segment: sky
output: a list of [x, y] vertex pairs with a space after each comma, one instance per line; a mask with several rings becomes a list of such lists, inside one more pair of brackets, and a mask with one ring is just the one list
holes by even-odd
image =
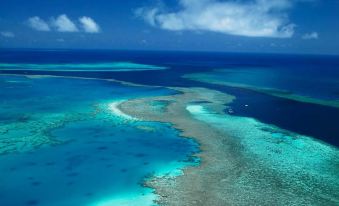
[[127, 0], [121, 1], [113, 0], [0, 0], [0, 48], [45, 48], [78, 49], [167, 50], [205, 51], [281, 53], [339, 54], [339, 0], [165, 0]]

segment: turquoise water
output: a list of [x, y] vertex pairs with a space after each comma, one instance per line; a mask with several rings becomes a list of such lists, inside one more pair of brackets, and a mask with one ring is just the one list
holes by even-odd
[[18, 70], [22, 69], [34, 71], [42, 71], [46, 70], [53, 71], [108, 71], [114, 72], [131, 71], [136, 71], [157, 70], [161, 70], [168, 69], [165, 67], [145, 64], [141, 64], [129, 62], [111, 62], [107, 63], [68, 63], [60, 64], [62, 63], [56, 64], [39, 64], [17, 63], [0, 63], [0, 70]]
[[149, 188], [145, 188], [142, 184], [145, 178], [155, 175], [178, 175], [183, 167], [197, 163], [188, 161], [190, 155], [197, 150], [197, 146], [192, 140], [180, 138], [177, 131], [172, 129], [170, 125], [153, 122], [145, 122], [123, 116], [116, 111], [115, 102], [139, 96], [146, 96], [172, 94], [172, 91], [165, 89], [127, 86], [111, 82], [95, 80], [58, 78], [29, 78], [21, 76], [0, 76], [0, 83], [1, 87], [0, 94], [0, 155], [0, 195], [1, 205], [11, 206], [22, 205], [46, 205], [50, 206], [77, 205], [103, 206], [110, 205], [154, 205], [153, 200], [157, 198]]
[[[216, 115], [197, 105], [188, 108], [194, 117], [222, 131], [227, 137], [231, 136], [239, 144], [233, 147], [234, 153], [247, 159], [238, 165], [246, 166], [243, 171], [247, 176], [242, 175], [237, 185], [229, 190], [242, 189], [234, 193], [234, 199], [253, 191], [275, 187], [292, 197], [317, 197], [314, 199], [333, 201], [335, 206], [339, 200], [338, 175], [338, 108], [300, 102], [239, 87], [212, 85], [214, 80], [245, 85], [251, 88], [269, 88], [287, 95], [300, 95], [325, 100], [338, 100], [338, 57], [250, 55], [215, 53], [116, 51], [19, 51], [1, 50], [0, 62], [6, 62], [0, 66], [0, 153], [0, 206], [35, 205], [154, 205], [153, 200], [157, 198], [150, 189], [142, 186], [143, 180], [153, 174], [160, 175], [168, 173], [172, 175], [180, 174], [179, 168], [198, 162], [188, 162], [188, 156], [197, 150], [197, 145], [190, 140], [179, 138], [177, 132], [168, 125], [152, 122], [143, 122], [122, 113], [116, 108], [116, 104], [129, 98], [174, 94], [170, 89], [129, 86], [107, 81], [73, 78], [78, 77], [113, 79], [148, 85], [192, 87], [203, 87], [221, 91], [235, 96], [236, 100], [231, 104], [232, 114]], [[180, 78], [191, 73], [203, 73], [206, 83]], [[39, 78], [39, 75], [50, 75], [69, 76], [69, 78]], [[155, 102], [153, 106], [161, 111], [168, 102]], [[3, 76], [8, 74], [25, 74], [38, 76]], [[264, 196], [278, 197], [278, 193]], [[227, 69], [217, 71], [218, 67]]]

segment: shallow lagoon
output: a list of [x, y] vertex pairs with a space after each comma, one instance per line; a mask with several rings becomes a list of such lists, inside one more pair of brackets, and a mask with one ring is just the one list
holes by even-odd
[[146, 205], [153, 205], [152, 201], [156, 198], [151, 189], [142, 186], [143, 179], [149, 175], [179, 174], [181, 168], [194, 162], [188, 162], [188, 156], [197, 151], [197, 146], [192, 140], [180, 138], [177, 132], [168, 125], [154, 122], [145, 122], [126, 119], [114, 113], [110, 106], [112, 102], [139, 96], [146, 96], [174, 93], [170, 90], [153, 88], [125, 86], [117, 83], [95, 80], [59, 78], [30, 78], [18, 76], [1, 76], [1, 85], [7, 90], [1, 90], [1, 114], [7, 114], [8, 118], [1, 118], [1, 134], [0, 142], [2, 155], [0, 157], [1, 186], [0, 190], [1, 204], [9, 206], [20, 205], [129, 205], [141, 202]]

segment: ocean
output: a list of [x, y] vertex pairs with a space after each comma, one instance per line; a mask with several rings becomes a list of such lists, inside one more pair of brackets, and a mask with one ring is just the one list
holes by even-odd
[[[116, 102], [142, 97], [172, 95], [177, 93], [169, 87], [203, 87], [232, 95], [236, 98], [223, 112], [229, 116], [229, 124], [223, 123], [219, 116], [211, 118], [209, 115], [206, 122], [219, 125], [223, 130], [229, 133], [233, 129], [249, 132], [257, 129], [249, 118], [266, 125], [313, 138], [322, 144], [337, 148], [339, 143], [339, 56], [225, 53], [207, 52], [76, 50], [13, 50], [0, 50], [0, 169], [2, 176], [0, 180], [0, 197], [1, 205], [133, 205], [140, 201], [147, 205], [154, 205], [153, 200], [158, 199], [152, 189], [144, 186], [143, 181], [149, 177], [167, 174], [180, 175], [183, 168], [200, 163], [198, 158], [191, 158], [192, 154], [199, 153], [199, 143], [193, 139], [181, 138], [179, 132], [166, 123], [141, 121], [120, 113], [115, 107]], [[262, 133], [257, 132], [252, 139], [248, 139], [249, 145], [255, 143]], [[238, 128], [242, 123], [249, 128]], [[234, 121], [239, 125], [231, 125]]]
[[[129, 51], [73, 51], [53, 50], [49, 51], [31, 50], [18, 51], [14, 50], [7, 51], [1, 50], [0, 55], [0, 63], [35, 63], [39, 64], [60, 63], [91, 63], [114, 62], [133, 62], [161, 66], [171, 68], [166, 70], [156, 70], [121, 72], [114, 72], [104, 71], [96, 72], [72, 71], [68, 72], [62, 71], [50, 71], [46, 70], [36, 71], [15, 68], [10, 70], [2, 71], [0, 73], [39, 74], [85, 77], [91, 77], [105, 79], [113, 78], [119, 80], [148, 85], [175, 86], [201, 86], [231, 93], [238, 97], [233, 104], [235, 115], [250, 116], [269, 124], [274, 124], [283, 128], [318, 138], [324, 141], [339, 146], [338, 138], [339, 128], [335, 126], [339, 116], [339, 109], [322, 105], [295, 101], [289, 99], [276, 97], [240, 87], [233, 87], [222, 85], [207, 84], [203, 82], [192, 81], [181, 77], [186, 74], [208, 72], [213, 72], [221, 78], [227, 76], [227, 70], [239, 70], [223, 80], [239, 83], [246, 83], [252, 86], [261, 86], [276, 89], [280, 89], [287, 93], [313, 97], [317, 99], [321, 99], [339, 101], [339, 57], [335, 56], [260, 54], [247, 54], [188, 52]], [[219, 69], [225, 72], [214, 71]], [[244, 108], [244, 105], [252, 106]], [[249, 70], [253, 73], [244, 72]], [[288, 116], [282, 114], [290, 114]]]

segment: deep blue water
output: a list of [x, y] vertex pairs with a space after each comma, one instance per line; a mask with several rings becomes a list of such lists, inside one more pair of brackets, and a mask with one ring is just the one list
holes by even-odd
[[[262, 68], [263, 72], [257, 75], [267, 74], [263, 86], [278, 87], [277, 89], [288, 89], [297, 93], [313, 96], [317, 98], [338, 100], [339, 90], [339, 56], [293, 55], [253, 54], [186, 52], [128, 51], [70, 51], [56, 50], [52, 51], [28, 50], [23, 51], [13, 50], [1, 50], [0, 55], [0, 63], [85, 63], [102, 62], [123, 61], [164, 66], [171, 68], [163, 71], [115, 72], [54, 72], [44, 71], [36, 72], [23, 70], [13, 71], [0, 71], [2, 73], [46, 74], [71, 76], [92, 77], [107, 79], [111, 78], [138, 83], [150, 85], [177, 86], [183, 86], [187, 87], [198, 86], [215, 89], [232, 94], [237, 97], [236, 101], [231, 105], [236, 115], [253, 117], [265, 123], [271, 124], [302, 134], [315, 137], [331, 144], [339, 146], [339, 128], [337, 124], [339, 120], [339, 109], [331, 107], [307, 103], [303, 103], [262, 94], [248, 90], [195, 82], [181, 78], [182, 75], [199, 72], [211, 72], [215, 69], [230, 69], [234, 70], [255, 69]], [[262, 77], [255, 78], [236, 74], [234, 78], [242, 83], [262, 82]], [[274, 72], [274, 78], [268, 78]], [[297, 79], [303, 80], [304, 84]], [[245, 108], [244, 105], [251, 105]]]
[[313, 98], [324, 100], [339, 100], [339, 95], [338, 80], [339, 76], [334, 66], [329, 68], [321, 66], [321, 69], [313, 66], [311, 67], [303, 67], [298, 65], [294, 65], [289, 67], [270, 67], [261, 66], [243, 67], [237, 67], [233, 68], [216, 70], [212, 72], [207, 72], [205, 77], [231, 84], [239, 84], [244, 85], [247, 87], [252, 87], [264, 89], [271, 89], [287, 94], [291, 94]]

